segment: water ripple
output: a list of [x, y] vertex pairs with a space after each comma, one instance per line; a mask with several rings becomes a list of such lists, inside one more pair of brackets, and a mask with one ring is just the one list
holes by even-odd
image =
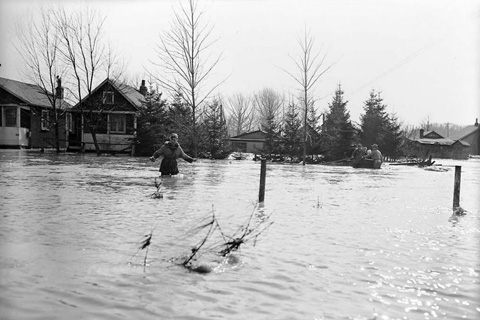
[[[2, 317], [28, 319], [246, 319], [474, 319], [480, 316], [479, 293], [480, 212], [479, 189], [480, 161], [462, 162], [462, 205], [470, 214], [450, 220], [453, 181], [452, 172], [434, 172], [398, 166], [375, 171], [340, 167], [269, 164], [267, 169], [266, 202], [255, 210], [260, 164], [248, 161], [201, 161], [191, 164], [180, 162], [181, 177], [164, 180], [161, 189], [164, 198], [152, 199], [159, 167], [140, 158], [63, 154], [43, 154], [21, 151], [0, 151], [1, 185], [2, 189], [0, 213], [0, 281]], [[189, 253], [205, 235], [194, 228], [214, 212], [225, 234], [235, 233], [247, 220], [254, 209], [254, 220], [259, 223], [269, 215], [274, 223], [253, 242], [244, 244], [238, 253], [240, 264], [233, 266], [226, 264], [216, 254], [206, 254], [199, 259], [216, 267], [215, 271], [206, 275], [190, 272], [169, 260]], [[139, 249], [139, 242], [150, 232], [153, 240], [148, 252]]]

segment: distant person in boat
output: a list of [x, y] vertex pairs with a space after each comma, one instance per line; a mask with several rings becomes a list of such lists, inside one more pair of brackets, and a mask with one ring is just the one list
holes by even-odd
[[380, 151], [378, 149], [378, 145], [376, 144], [374, 144], [371, 146], [372, 152], [364, 158], [368, 159], [372, 159], [373, 161], [373, 168], [378, 169], [381, 167], [382, 161], [382, 155]]
[[361, 162], [363, 157], [365, 156], [365, 151], [364, 153], [363, 147], [361, 143], [359, 143], [356, 148], [353, 152], [351, 157], [353, 160], [352, 167], [357, 168], [358, 168]]
[[162, 155], [163, 157], [161, 162], [159, 171], [160, 171], [162, 176], [167, 175], [175, 175], [179, 174], [177, 162], [177, 158], [181, 158], [190, 163], [196, 161], [196, 159], [191, 157], [186, 154], [181, 147], [178, 142], [178, 136], [175, 132], [170, 135], [170, 140], [165, 143], [160, 149], [154, 152], [154, 154], [149, 158], [153, 162]]

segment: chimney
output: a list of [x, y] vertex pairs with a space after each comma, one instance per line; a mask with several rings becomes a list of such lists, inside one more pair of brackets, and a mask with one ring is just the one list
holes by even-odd
[[420, 139], [423, 139], [424, 135], [424, 129], [420, 129], [419, 131], [420, 135]]
[[64, 90], [62, 86], [61, 79], [58, 75], [57, 78], [57, 85], [55, 94], [55, 98], [58, 99], [63, 99], [64, 95]]
[[477, 127], [478, 127], [478, 118], [476, 118], [476, 121], [474, 125]]
[[147, 94], [148, 90], [146, 86], [145, 85], [145, 80], [142, 80], [141, 85], [139, 89], [139, 91], [144, 97]]

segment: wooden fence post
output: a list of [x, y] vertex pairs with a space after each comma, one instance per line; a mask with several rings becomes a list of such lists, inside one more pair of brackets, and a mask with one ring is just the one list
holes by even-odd
[[261, 162], [260, 181], [259, 200], [259, 202], [264, 202], [265, 194], [265, 190], [266, 172], [266, 159], [262, 157]]
[[455, 166], [455, 170], [454, 187], [453, 206], [453, 210], [456, 210], [456, 208], [460, 207], [460, 202], [459, 204], [460, 199], [460, 195], [461, 175], [461, 166]]

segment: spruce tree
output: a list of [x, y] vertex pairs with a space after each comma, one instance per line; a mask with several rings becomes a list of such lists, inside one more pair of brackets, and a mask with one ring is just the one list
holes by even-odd
[[320, 118], [321, 117], [317, 115], [317, 111], [314, 105], [314, 101], [309, 105], [308, 109], [306, 123], [307, 121], [307, 135], [306, 154], [307, 156], [321, 153], [321, 145], [320, 136], [319, 131], [320, 133], [320, 128], [318, 124]]
[[282, 141], [283, 149], [284, 153], [292, 158], [292, 160], [295, 159], [301, 155], [302, 147], [302, 138], [301, 121], [299, 117], [298, 107], [295, 103], [291, 102], [288, 107], [287, 111], [285, 115], [283, 130]]
[[193, 154], [196, 145], [195, 144], [197, 140], [193, 138], [195, 131], [192, 124], [193, 119], [192, 114], [192, 109], [185, 100], [183, 96], [179, 90], [175, 95], [172, 102], [169, 106], [167, 116], [170, 122], [169, 131], [177, 133], [179, 136], [179, 141], [181, 145], [183, 150], [188, 154]]
[[386, 129], [381, 140], [381, 143], [383, 147], [382, 154], [392, 160], [397, 160], [402, 154], [401, 150], [404, 142], [404, 133], [398, 120], [398, 119], [394, 113], [393, 113], [388, 116], [388, 121]]
[[380, 96], [380, 94], [372, 90], [370, 94], [370, 98], [365, 102], [364, 109], [365, 113], [361, 117], [360, 139], [363, 145], [368, 147], [375, 143], [378, 144], [379, 148], [381, 151], [385, 148], [385, 144], [382, 140], [386, 135], [388, 131], [388, 116], [386, 112], [386, 105], [382, 104], [383, 100]]
[[263, 150], [264, 153], [269, 159], [272, 154], [276, 154], [280, 152], [278, 142], [280, 134], [279, 125], [275, 118], [275, 114], [272, 113], [267, 115], [264, 121], [261, 125], [261, 129], [266, 133], [265, 140], [265, 144]]
[[202, 133], [201, 135], [203, 139], [200, 139], [200, 152], [204, 151], [206, 156], [210, 158], [217, 159], [224, 158], [227, 153], [225, 141], [228, 139], [228, 130], [223, 107], [219, 100], [215, 100], [206, 106], [201, 127], [200, 129]]
[[151, 155], [154, 151], [159, 149], [164, 143], [168, 139], [169, 131], [168, 131], [172, 124], [167, 115], [167, 102], [161, 98], [162, 94], [151, 89], [145, 96], [145, 100], [139, 112], [137, 120], [136, 151], [136, 155]]
[[351, 147], [354, 142], [355, 134], [355, 129], [351, 122], [349, 113], [346, 107], [348, 102], [349, 101], [344, 101], [343, 96], [344, 93], [339, 85], [335, 93], [333, 100], [329, 105], [329, 110], [326, 116], [326, 121], [325, 119], [323, 146], [327, 160], [337, 160], [349, 157], [351, 154]]

